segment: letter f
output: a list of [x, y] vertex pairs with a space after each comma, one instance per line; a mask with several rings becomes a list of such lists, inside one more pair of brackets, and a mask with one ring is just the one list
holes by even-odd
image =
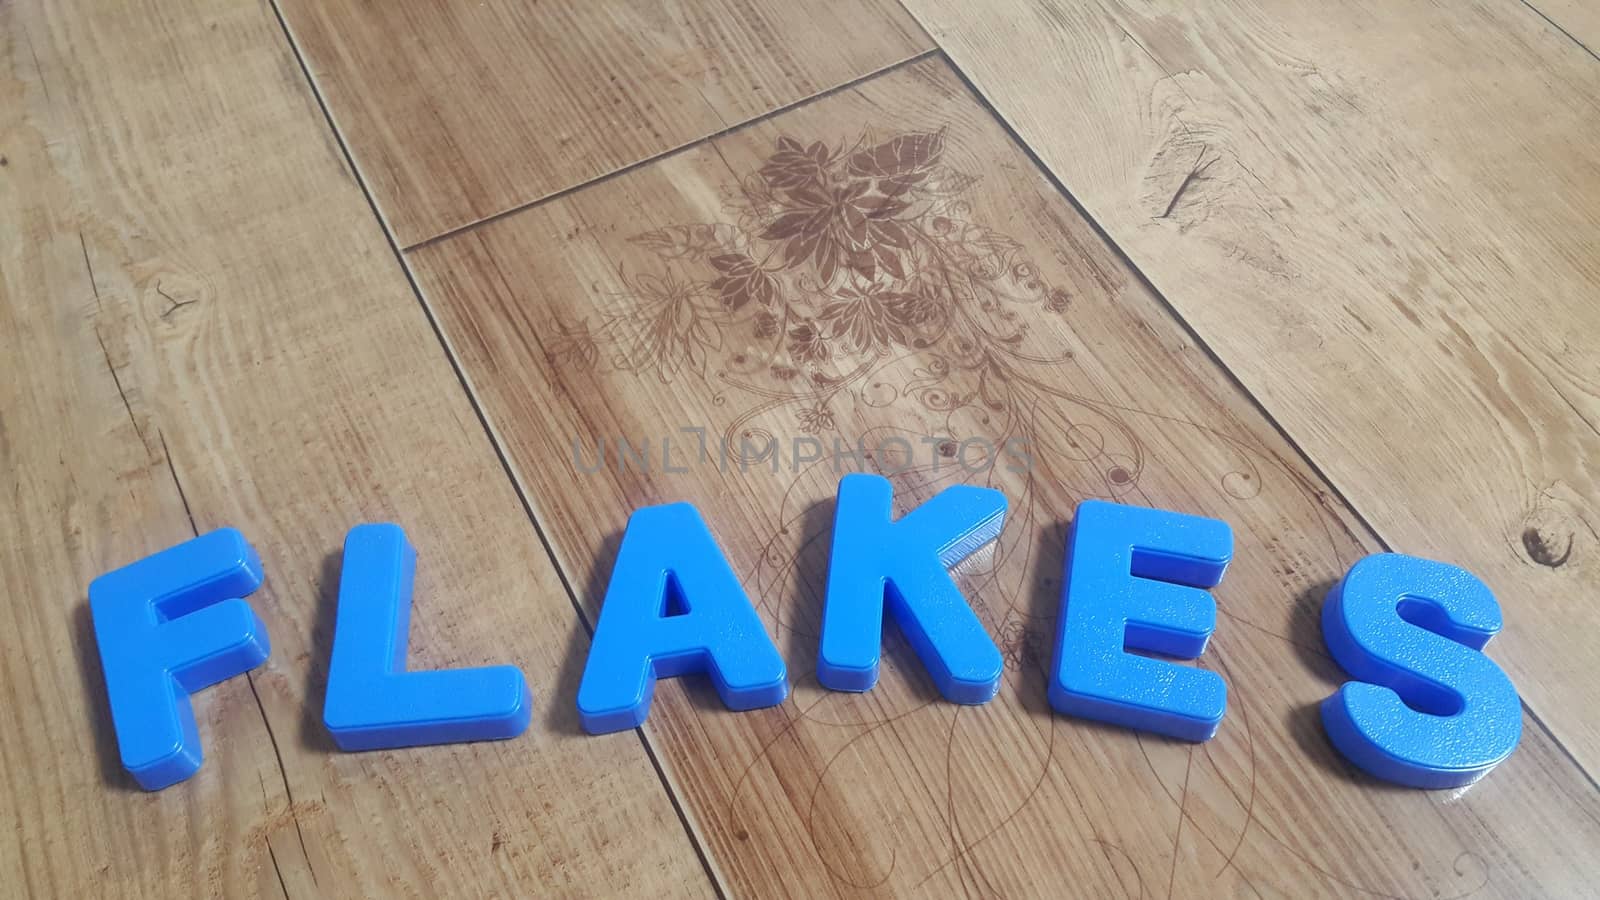
[[193, 776], [204, 759], [189, 694], [259, 666], [271, 651], [265, 627], [244, 599], [261, 585], [262, 570], [259, 558], [239, 531], [223, 527], [96, 578], [89, 587], [89, 601], [122, 762], [144, 790], [155, 791]]

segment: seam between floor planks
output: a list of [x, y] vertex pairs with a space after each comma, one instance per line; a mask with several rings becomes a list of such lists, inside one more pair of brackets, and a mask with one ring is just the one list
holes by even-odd
[[726, 123], [719, 130], [578, 183], [421, 240], [400, 249], [406, 253], [467, 233], [481, 226], [565, 197], [585, 188], [626, 174], [674, 156], [746, 127], [763, 122], [797, 108], [853, 88], [864, 82], [936, 55], [943, 55], [943, 48], [937, 46], [914, 54], [842, 83], [755, 116], [730, 124]]
[[[1376, 527], [1273, 414], [1178, 311], [1120, 245], [1085, 208], [940, 44], [841, 84], [625, 166], [401, 248], [383, 218], [289, 26], [274, 0], [274, 10], [312, 91], [394, 253], [401, 262], [408, 281], [471, 404], [540, 541], [557, 569], [557, 573], [587, 633], [592, 637], [594, 627], [583, 610], [568, 575], [505, 452], [503, 442], [486, 415], [477, 396], [435, 314], [418, 285], [407, 259], [408, 252], [474, 231], [478, 227], [536, 207], [709, 143], [716, 139], [841, 92], [905, 66], [937, 55], [956, 73], [974, 99], [1000, 125], [1041, 176], [1078, 212], [1183, 330], [1318, 477], [1327, 484], [1333, 497], [1350, 511], [1387, 552], [1393, 550], [1392, 542]], [[647, 734], [642, 728], [635, 730], [719, 894], [726, 896], [723, 878], [703, 847], [703, 839], [692, 825]], [[1600, 783], [1585, 769], [1534, 708], [1524, 701], [1522, 707], [1599, 793]], [[1594, 52], [1524, 0], [1524, 5], [1593, 56]]]
[[[517, 214], [711, 142], [716, 139], [858, 85], [902, 67], [937, 55], [957, 74], [973, 98], [996, 121], [1050, 185], [1081, 215], [1181, 328], [1318, 477], [1327, 484], [1330, 492], [1389, 551], [1391, 542], [1346, 495], [1272, 413], [1177, 310], [1124, 249], [1087, 210], [941, 46], [915, 54], [831, 88], [727, 126], [715, 132], [546, 195], [402, 247], [384, 219], [286, 20], [274, 0], [273, 10], [323, 114], [374, 215], [379, 220], [392, 251], [401, 262], [408, 281], [471, 404], [544, 549], [549, 556], [586, 632], [592, 637], [593, 628], [532, 504], [506, 455], [503, 442], [488, 419], [474, 389], [407, 261], [408, 252], [472, 231], [482, 225]], [[683, 807], [645, 731], [642, 727], [637, 733], [717, 892], [725, 897], [724, 880]], [[1600, 786], [1526, 701], [1522, 706], [1598, 792]], [[1593, 51], [1526, 0], [1520, 2], [1594, 57]]]
[[[967, 74], [942, 48], [937, 51], [963, 82], [976, 101], [990, 114], [1028, 158], [1033, 166], [1094, 230], [1121, 262], [1158, 301], [1169, 315], [1227, 378], [1235, 390], [1251, 404], [1327, 487], [1332, 496], [1352, 514], [1360, 524], [1372, 534], [1385, 552], [1395, 552], [1393, 544], [1303, 447], [1254, 392], [1249, 389], [1203, 337], [1176, 308], [1123, 248], [1088, 211], [1015, 129], [1012, 124], [977, 86]], [[1600, 781], [1583, 765], [1531, 705], [1523, 699], [1522, 706], [1557, 747], [1587, 779], [1592, 788], [1600, 794]], [[1179, 185], [1180, 194], [1186, 185]]]
[[1600, 62], [1600, 53], [1591, 47], [1548, 15], [1530, 0], [1519, 0], [1522, 4], [1542, 19], [1552, 28], [1570, 40], [1596, 60]]
[[[42, 699], [44, 716], [3, 744], [15, 795], [0, 801], [32, 822], [1, 850], [29, 884], [47, 892], [90, 878], [141, 894], [175, 882], [206, 884], [205, 893], [296, 893], [370, 894], [404, 882], [491, 893], [517, 881], [563, 880], [571, 886], [675, 883], [686, 894], [699, 883], [662, 800], [628, 743], [572, 741], [576, 718], [564, 704], [543, 711], [548, 725], [519, 741], [395, 754], [333, 755], [317, 717], [337, 583], [339, 519], [447, 514], [418, 545], [446, 547], [424, 580], [525, 596], [520, 609], [422, 624], [435, 665], [474, 661], [483, 639], [458, 638], [492, 620], [538, 624], [515, 641], [548, 684], [564, 677], [586, 640], [555, 597], [560, 573], [547, 571], [469, 423], [363, 211], [353, 178], [317, 118], [267, 6], [189, 2], [172, 22], [137, 9], [106, 18], [82, 4], [40, 18], [0, 5], [0, 53], [8, 70], [5, 138], [0, 213], [23, 236], [0, 284], [1, 335], [37, 352], [38, 385], [7, 384], [5, 404], [28, 441], [0, 442], [0, 455], [41, 476], [14, 484], [24, 541], [10, 549], [12, 585], [40, 601], [14, 608], [18, 638], [47, 652], [15, 658], [0, 679], [13, 700]], [[136, 792], [121, 769], [82, 587], [103, 571], [195, 535], [198, 521], [222, 518], [258, 532], [269, 579], [252, 601], [267, 620], [293, 623], [265, 667], [195, 698], [208, 766], [185, 787], [161, 793]], [[623, 817], [557, 795], [575, 772], [622, 785]], [[464, 537], [486, 522], [517, 547], [509, 563]], [[444, 452], [434, 465], [417, 468], [415, 450]], [[453, 789], [429, 797], [430, 768]], [[422, 755], [471, 764], [445, 771]], [[404, 432], [415, 421], [431, 423], [426, 438]], [[327, 330], [329, 312], [356, 328]], [[176, 825], [150, 832], [151, 812]], [[193, 64], [216, 77], [184, 79]], [[280, 790], [286, 766], [296, 788]]]
[[[1172, 298], [1162, 297], [1163, 301], [1172, 300], [1189, 311], [1198, 325], [1206, 326], [1205, 303], [1196, 304], [1192, 297], [1187, 305], [1182, 301], [1193, 293], [1186, 278], [1186, 272], [1196, 276], [1203, 276], [1199, 280], [1203, 282], [1210, 277], [1224, 274], [1237, 275], [1242, 271], [1238, 266], [1225, 265], [1219, 261], [1209, 267], [1202, 261], [1197, 269], [1179, 262], [1175, 263], [1171, 251], [1180, 248], [1177, 242], [1182, 240], [1183, 228], [1175, 235], [1159, 232], [1164, 238], [1152, 238], [1149, 246], [1145, 246], [1145, 235], [1153, 233], [1138, 228], [1142, 220], [1137, 215], [1140, 208], [1121, 193], [1123, 188], [1115, 183], [1116, 176], [1109, 173], [1122, 171], [1104, 160], [1097, 162], [1084, 161], [1081, 166], [1074, 162], [1070, 149], [1066, 155], [1061, 154], [1061, 147], [1049, 125], [1052, 109], [1046, 100], [1049, 95], [1041, 92], [1033, 92], [1033, 99], [1042, 102], [1030, 104], [1024, 97], [1027, 92], [1007, 91], [1006, 88], [1027, 85], [1032, 75], [1028, 69], [1015, 70], [1011, 73], [1009, 81], [997, 74], [1000, 70], [989, 66], [996, 59], [1005, 59], [1003, 52], [999, 57], [987, 56], [979, 43], [973, 43], [973, 36], [984, 31], [975, 20], [958, 17], [945, 23], [947, 27], [937, 28], [943, 15], [959, 8], [954, 6], [941, 7], [937, 4], [924, 5], [905, 0], [906, 5], [919, 8], [921, 12], [920, 19], [926, 27], [939, 32], [942, 43], [949, 53], [962, 55], [964, 61], [971, 66], [972, 81], [983, 85], [988, 94], [985, 100], [992, 100], [991, 106], [1000, 109], [1005, 109], [1012, 118], [1006, 122], [1016, 133], [1029, 135], [1039, 157], [1052, 160], [1049, 170], [1053, 178], [1071, 182], [1081, 191], [1086, 191], [1090, 194], [1099, 193], [1097, 197], [1085, 196], [1085, 202], [1093, 202], [1101, 217], [1097, 224], [1114, 228], [1120, 237], [1126, 241], [1126, 246], [1139, 255], [1155, 277], [1164, 277], [1176, 284], [1184, 284], [1182, 289], [1172, 288]], [[1545, 60], [1558, 61], [1565, 59], [1564, 68], [1557, 66], [1565, 75], [1569, 85], [1593, 85], [1590, 76], [1594, 70], [1583, 68], [1588, 65], [1570, 54], [1569, 46], [1561, 37], [1572, 40], [1578, 50], [1593, 57], [1592, 49], [1556, 20], [1569, 19], [1577, 25], [1583, 24], [1582, 15], [1573, 20], [1573, 9], [1560, 0], [1535, 0], [1521, 3], [1526, 9], [1514, 8], [1507, 10], [1495, 4], [1485, 5], [1485, 9], [1493, 8], [1501, 25], [1515, 25], [1519, 33], [1526, 32], [1527, 41], [1538, 40], [1538, 57], [1530, 65], [1537, 70]], [[1133, 89], [1142, 90], [1149, 86], [1144, 83], [1147, 79], [1151, 84], [1158, 84], [1175, 79], [1174, 70], [1155, 58], [1139, 39], [1129, 32], [1128, 27], [1121, 28], [1121, 38], [1114, 37], [1112, 33], [1120, 23], [1116, 21], [1101, 23], [1097, 17], [1096, 22], [1107, 27], [1107, 40], [1128, 40], [1147, 56], [1162, 77], [1158, 78], [1152, 73], [1146, 73], [1148, 78], [1140, 78], [1134, 75], [1113, 70], [1103, 71], [1096, 67], [1093, 71], [1067, 66], [1059, 71], [1071, 73], [1063, 77], [1081, 77], [1112, 86], [1104, 88], [1112, 92], [1129, 90], [1129, 84], [1135, 85]], [[1418, 533], [1414, 522], [1402, 516], [1395, 517], [1392, 505], [1387, 505], [1381, 495], [1373, 495], [1365, 485], [1372, 485], [1373, 469], [1369, 465], [1365, 479], [1351, 479], [1338, 485], [1342, 494], [1351, 493], [1363, 495], [1369, 508], [1365, 510], [1354, 510], [1360, 516], [1376, 515], [1385, 518], [1393, 530], [1392, 538], [1404, 530], [1404, 541], [1416, 542]], [[1334, 383], [1312, 379], [1310, 384], [1319, 385], [1317, 393], [1309, 394], [1302, 392], [1286, 398], [1287, 402], [1279, 404], [1278, 410], [1285, 421], [1294, 422], [1294, 427], [1306, 441], [1308, 446], [1326, 442], [1330, 439], [1318, 429], [1314, 421], [1306, 419], [1299, 411], [1305, 407], [1296, 404], [1323, 402], [1331, 396], [1336, 396], [1336, 390], [1330, 388]], [[1240, 364], [1229, 374], [1257, 378], [1274, 367], [1270, 364], [1255, 364], [1258, 358], [1254, 350], [1235, 341], [1229, 350], [1234, 335], [1226, 329], [1225, 319], [1211, 323], [1208, 333], [1215, 341], [1215, 346], [1227, 351], [1228, 355]], [[1582, 444], [1585, 426], [1592, 433], [1594, 426], [1592, 419], [1576, 408], [1574, 401], [1556, 386], [1547, 385], [1565, 407], [1542, 412], [1565, 415], [1569, 411], [1577, 417], [1570, 432], [1557, 431], [1550, 440], [1572, 439]], [[1283, 258], [1308, 259], [1319, 259], [1315, 250], [1296, 234], [1292, 228], [1286, 231], [1292, 239], [1287, 242], [1296, 245], [1293, 249], [1283, 253]], [[1581, 729], [1568, 732], [1566, 741], [1559, 744], [1563, 752], [1576, 760], [1582, 758], [1581, 754], [1586, 750], [1585, 735]], [[1216, 127], [1224, 132], [1229, 128], [1237, 128], [1254, 135], [1248, 124], [1249, 112], [1230, 108], [1230, 112], [1221, 116], [1225, 123]], [[1505, 349], [1516, 354], [1518, 358], [1532, 370], [1534, 378], [1529, 379], [1537, 386], [1550, 381], [1551, 377], [1515, 345], [1514, 341]], [[1497, 565], [1513, 565], [1491, 555], [1496, 548], [1487, 546], [1487, 539], [1484, 546], [1476, 549], [1476, 568], [1498, 571]], [[1351, 454], [1341, 455], [1341, 448], [1349, 448], [1346, 444], [1335, 441], [1328, 445], [1335, 451], [1330, 455], [1324, 455], [1324, 468], [1348, 468], [1351, 461]], [[1315, 190], [1308, 190], [1307, 196], [1326, 201], [1334, 187], [1350, 187], [1336, 176], [1329, 176], [1328, 171], [1319, 171], [1318, 177], [1333, 178], [1329, 184], [1324, 184]], [[1563, 721], [1556, 713], [1566, 709], [1570, 704], [1561, 702], [1565, 695], [1559, 688], [1549, 701], [1544, 700], [1544, 694], [1539, 695], [1538, 702], [1545, 706], [1553, 721]], [[1530, 557], [1534, 565], [1543, 564], [1531, 546], [1526, 557], [1516, 551], [1517, 538], [1515, 531], [1508, 531], [1507, 546], [1513, 550], [1517, 562], [1526, 562]], [[1097, 109], [1091, 110], [1091, 118], [1096, 115], [1103, 116], [1102, 122], [1116, 121], [1121, 114], [1101, 104]], [[1533, 629], [1526, 631], [1511, 629], [1513, 638], [1520, 640], [1537, 641], [1543, 632]], [[1275, 395], [1274, 381], [1267, 379], [1256, 383], [1262, 398], [1270, 398]], [[1279, 328], [1287, 332], [1297, 327], [1287, 315], [1274, 320], [1267, 328]], [[1544, 472], [1542, 466], [1546, 466], [1541, 455], [1532, 454], [1525, 457], [1518, 457], [1520, 461]], [[1556, 463], [1549, 463], [1555, 467], [1556, 474], [1549, 475], [1557, 483], [1565, 485], [1563, 479], [1572, 478], [1571, 469], [1560, 469]], [[1391, 218], [1399, 219], [1400, 213], [1395, 211], [1405, 208], [1391, 201], [1384, 204], [1374, 204], [1373, 209], [1390, 209]], [[1219, 226], [1220, 231], [1207, 232], [1194, 241], [1203, 241], [1216, 238], [1219, 233], [1226, 233], [1237, 237], [1237, 232], [1229, 232], [1229, 226]], [[1059, 35], [1050, 27], [1039, 33], [1050, 32], [1052, 37], [1038, 37], [1041, 41], [1060, 40], [1071, 30], [1063, 25]], [[1329, 223], [1310, 214], [1302, 214], [1299, 220], [1303, 225], [1309, 223], [1315, 228], [1319, 222], [1325, 227]], [[1472, 310], [1474, 301], [1468, 299], [1452, 286], [1445, 290]], [[1201, 36], [1190, 35], [1186, 40], [1192, 41], [1195, 47], [1207, 46], [1208, 33]], [[1478, 230], [1492, 229], [1492, 226], [1466, 216], [1463, 220], [1470, 226], [1474, 223], [1485, 227]], [[1274, 252], [1284, 249], [1274, 240], [1262, 239], [1262, 245], [1274, 247]], [[1508, 497], [1516, 492], [1508, 483], [1498, 485]], [[1553, 18], [1539, 9], [1534, 2], [1556, 11]], [[1196, 103], [1180, 85], [1177, 89], [1188, 103]], [[1585, 774], [1592, 784], [1600, 766], [1594, 772], [1585, 768]], [[1568, 603], [1577, 604], [1580, 595], [1567, 594]], [[1368, 162], [1377, 170], [1382, 171], [1382, 159]], [[1544, 690], [1547, 682], [1539, 678], [1530, 678]], [[1558, 679], [1548, 683], [1576, 683], [1570, 678]], [[1174, 117], [1177, 124], [1187, 136], [1189, 129]], [[1534, 505], [1526, 515], [1531, 517], [1541, 507]], [[1247, 169], [1240, 162], [1240, 166], [1248, 176], [1254, 177], [1255, 173]], [[1567, 245], [1557, 242], [1555, 252], [1559, 253]], [[1513, 518], [1507, 522], [1507, 528], [1518, 527]], [[1527, 44], [1522, 47], [1525, 54], [1534, 52], [1528, 49], [1533, 44]], [[1539, 16], [1543, 21], [1537, 21], [1527, 17], [1531, 13]], [[1531, 530], [1523, 534], [1523, 543], [1528, 542], [1527, 533], [1538, 534]], [[1441, 216], [1441, 225], [1449, 222], [1450, 216]], [[1347, 303], [1350, 297], [1333, 291], [1328, 296], [1346, 296]], [[1530, 64], [1525, 58], [1521, 70], [1526, 71]], [[1219, 296], [1227, 296], [1229, 288], [1223, 287]], [[1164, 275], [1159, 271], [1164, 264], [1170, 270]], [[1249, 333], [1258, 338], [1263, 333], [1257, 330]], [[1195, 287], [1202, 295], [1206, 294], [1206, 288]], [[1532, 483], [1529, 489], [1539, 490], [1538, 483]], [[1096, 88], [1086, 86], [1086, 90], [1093, 95]], [[1462, 234], [1472, 232], [1470, 227], [1463, 227]], [[1063, 55], [1064, 60], [1075, 54], [1070, 51]], [[1186, 249], [1197, 244], [1193, 241], [1180, 249]], [[1152, 210], [1152, 215], [1161, 208], [1158, 203]], [[1399, 339], [1399, 345], [1409, 346], [1404, 339]], [[1435, 555], [1449, 552], [1436, 548]], [[1127, 84], [1117, 87], [1117, 82], [1129, 80]], [[1364, 322], [1359, 322], [1370, 332], [1372, 328]], [[1038, 46], [1030, 45], [1030, 50], [1039, 52]], [[1139, 55], [1129, 51], [1129, 58], [1135, 58]], [[1137, 140], [1148, 138], [1150, 134], [1142, 134]], [[1316, 447], [1317, 452], [1321, 453], [1328, 448]], [[1382, 282], [1374, 280], [1373, 284], [1381, 287]], [[1272, 218], [1270, 211], [1264, 211], [1268, 218]], [[1543, 429], [1535, 429], [1535, 435], [1541, 433]], [[1250, 270], [1249, 265], [1245, 264], [1242, 269]], [[1301, 455], [1311, 459], [1303, 450]], [[1228, 33], [1225, 26], [1220, 33]], [[1505, 109], [1502, 105], [1500, 112], [1504, 115]], [[1249, 96], [1249, 91], [1244, 91], [1243, 96]], [[1584, 30], [1579, 28], [1576, 33], [1581, 34]], [[1167, 306], [1171, 307], [1175, 304], [1168, 301]], [[1528, 433], [1525, 429], [1522, 434], [1525, 438]], [[1352, 420], [1360, 423], [1361, 417]], [[1098, 66], [1101, 61], [1096, 61], [1093, 65]], [[1539, 654], [1533, 654], [1533, 658], [1538, 658]], [[1137, 155], [1141, 150], [1132, 151]], [[1318, 338], [1318, 348], [1322, 344]], [[1338, 358], [1337, 354], [1329, 359]], [[1302, 52], [1314, 52], [1308, 49]], [[1219, 324], [1224, 330], [1218, 330]], [[1081, 144], [1076, 149], [1083, 149]], [[1531, 245], [1524, 244], [1524, 249]], [[988, 52], [993, 53], [992, 46]], [[1079, 184], [1081, 178], [1085, 183]], [[1346, 410], [1347, 417], [1351, 411]]]
[[[463, 392], [498, 459], [502, 472], [508, 480], [555, 572], [587, 636], [592, 640], [594, 631], [552, 546], [505, 454], [502, 442], [485, 415], [474, 390], [417, 282], [403, 251], [399, 246], [349, 148], [276, 0], [271, 0], [271, 7], [288, 46], [326, 123], [374, 218], [378, 222], [390, 249], [405, 275], [409, 287], [442, 349]], [[635, 732], [710, 882], [720, 899], [728, 897], [720, 874], [705, 850], [702, 837], [697, 833], [678, 798], [651, 742], [643, 728], [635, 728]]]

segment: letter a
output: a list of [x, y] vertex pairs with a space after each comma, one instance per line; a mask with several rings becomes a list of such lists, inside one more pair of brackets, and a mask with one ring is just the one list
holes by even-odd
[[576, 699], [583, 727], [593, 735], [638, 727], [648, 716], [656, 678], [709, 671], [720, 697], [730, 709], [745, 710], [780, 704], [788, 694], [785, 664], [698, 511], [688, 503], [641, 508], [631, 515], [611, 576]]

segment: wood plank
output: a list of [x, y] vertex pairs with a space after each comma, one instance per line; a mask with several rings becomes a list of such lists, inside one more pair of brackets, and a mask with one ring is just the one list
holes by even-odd
[[[1343, 678], [1323, 651], [1317, 615], [1329, 584], [1379, 543], [1199, 348], [938, 59], [921, 61], [655, 163], [407, 254], [534, 507], [559, 561], [594, 616], [626, 514], [638, 505], [690, 499], [702, 510], [787, 658], [795, 691], [780, 708], [729, 714], [702, 679], [661, 682], [648, 726], [689, 815], [734, 894], [1061, 896], [1161, 895], [1384, 896], [1564, 894], [1593, 882], [1600, 796], [1534, 719], [1516, 756], [1472, 789], [1448, 794], [1393, 790], [1355, 773], [1327, 745], [1314, 708]], [[1222, 517], [1237, 530], [1236, 562], [1217, 593], [1222, 625], [1203, 661], [1229, 680], [1231, 713], [1211, 744], [1174, 743], [1050, 715], [1043, 680], [1057, 606], [1064, 526], [1078, 500], [1098, 496]], [[992, 554], [963, 569], [962, 584], [1009, 660], [1002, 696], [985, 707], [944, 704], [903, 641], [892, 637], [880, 686], [863, 696], [822, 692], [813, 676], [819, 607], [836, 477], [832, 441], [878, 453], [839, 467], [893, 472], [903, 509], [958, 481], [999, 486], [1012, 501], [1011, 519]], [[883, 251], [835, 265], [831, 248], [850, 235]], [[1005, 452], [986, 468], [982, 449], [1024, 439], [1032, 465]], [[617, 439], [649, 446], [645, 463], [617, 455]], [[782, 451], [776, 465], [758, 455], [770, 434]]]
[[408, 246], [613, 171], [880, 69], [930, 48], [932, 44], [895, 0], [710, 0], [706, 2], [635, 3], [630, 0], [535, 4], [511, 0], [419, 0], [374, 4], [351, 0], [282, 0], [281, 8], [396, 239]]
[[[0, 820], [10, 823], [0, 847], [1, 894], [33, 896], [528, 896], [535, 893], [709, 894], [705, 873], [637, 736], [581, 737], [567, 695], [587, 644], [586, 634], [373, 214], [347, 169], [271, 8], [253, 2], [191, 0], [187, 2], [0, 4], [0, 359], [0, 466], [7, 488], [0, 509], [0, 701], [12, 723], [0, 732]], [[264, 557], [266, 585], [249, 600], [268, 626], [273, 655], [262, 668], [194, 698], [206, 759], [196, 777], [154, 795], [136, 790], [119, 766], [84, 592], [95, 575], [225, 523], [240, 527]], [[511, 662], [523, 666], [536, 694], [535, 726], [525, 738], [503, 743], [361, 754], [338, 754], [319, 724], [343, 534], [351, 525], [376, 519], [403, 523], [420, 553], [410, 659], [415, 668]]]
[[1591, 774], [1600, 772], [1600, 684], [1597, 680], [1600, 576], [1600, 308], [1591, 301], [1600, 288], [1600, 65], [1520, 3], [1224, 3], [1196, 7], [1175, 3], [1012, 3], [1008, 15], [974, 15], [965, 3], [915, 0], [910, 4], [1033, 149], [1387, 542], [1397, 550], [1465, 565], [1492, 586], [1506, 611], [1500, 658], [1522, 693]]
[[1567, 34], [1591, 55], [1600, 54], [1600, 8], [1583, 0], [1539, 0], [1527, 4]]

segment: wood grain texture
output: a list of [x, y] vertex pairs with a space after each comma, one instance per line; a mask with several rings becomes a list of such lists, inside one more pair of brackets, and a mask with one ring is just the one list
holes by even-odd
[[[786, 656], [795, 690], [780, 708], [729, 714], [702, 678], [660, 682], [647, 728], [715, 868], [735, 896], [1516, 896], [1579, 893], [1593, 884], [1600, 796], [1531, 717], [1521, 749], [1487, 780], [1452, 794], [1390, 789], [1353, 771], [1326, 744], [1315, 708], [1343, 679], [1323, 649], [1317, 615], [1329, 584], [1378, 544], [939, 60], [925, 60], [574, 193], [408, 253], [409, 260], [585, 608], [595, 615], [625, 516], [638, 505], [689, 499], [702, 510]], [[1051, 715], [1042, 675], [1053, 641], [1066, 522], [1079, 499], [1105, 497], [1225, 518], [1236, 529], [1236, 561], [1216, 594], [1221, 626], [1202, 662], [1230, 683], [1230, 712], [1214, 742], [1191, 746]], [[821, 593], [837, 472], [857, 468], [892, 473], [902, 510], [953, 482], [992, 484], [1011, 499], [1009, 524], [990, 553], [962, 567], [959, 580], [1008, 660], [1000, 698], [975, 709], [943, 703], [902, 639], [891, 635], [880, 685], [864, 695], [823, 692], [813, 676]], [[833, 441], [866, 452], [870, 459], [834, 458]], [[1029, 465], [1003, 449], [1021, 439]]]
[[[0, 360], [0, 467], [6, 490], [0, 513], [0, 701], [9, 721], [0, 734], [0, 892], [9, 896], [528, 896], [536, 894], [708, 894], [706, 875], [637, 736], [580, 737], [568, 693], [588, 639], [375, 219], [337, 150], [271, 9], [252, 2], [0, 4]], [[119, 766], [84, 592], [93, 576], [225, 523], [239, 527], [263, 555], [267, 584], [249, 600], [269, 629], [273, 654], [265, 666], [195, 696], [206, 761], [193, 779], [153, 795], [136, 790]], [[535, 728], [514, 742], [361, 754], [336, 753], [319, 722], [342, 540], [350, 525], [377, 519], [403, 523], [420, 554], [409, 658], [416, 668], [516, 662], [536, 688]]]
[[1592, 301], [1600, 290], [1600, 64], [1521, 3], [1315, 3], [1006, 3], [1004, 13], [976, 15], [966, 3], [914, 0], [911, 4], [974, 83], [1393, 549], [1464, 565], [1491, 585], [1506, 612], [1499, 657], [1521, 692], [1592, 775], [1600, 770], [1600, 683], [1588, 675], [1600, 664], [1600, 606], [1600, 307]]
[[1600, 54], [1600, 8], [1586, 0], [1533, 0], [1527, 3], [1566, 33], [1591, 55]]
[[895, 0], [716, 0], [692, 2], [465, 0], [368, 3], [357, 0], [283, 0], [280, 5], [344, 136], [399, 243], [408, 246], [645, 159], [882, 68], [932, 47]]

